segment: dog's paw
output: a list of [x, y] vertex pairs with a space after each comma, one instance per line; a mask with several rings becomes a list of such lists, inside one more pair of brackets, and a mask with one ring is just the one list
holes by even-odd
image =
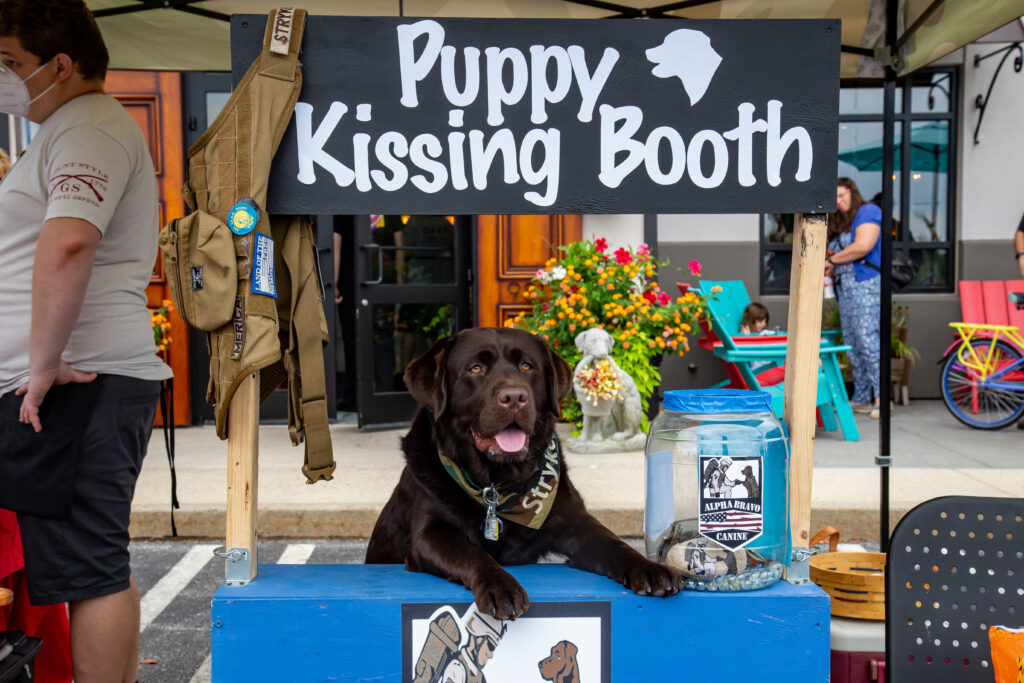
[[621, 581], [625, 586], [639, 595], [666, 597], [678, 593], [682, 588], [682, 577], [675, 569], [646, 560], [637, 562], [627, 570], [626, 574]]
[[514, 619], [525, 614], [530, 605], [530, 601], [526, 592], [514, 577], [502, 570], [488, 574], [480, 579], [473, 588], [473, 592], [477, 608], [483, 613], [503, 620]]

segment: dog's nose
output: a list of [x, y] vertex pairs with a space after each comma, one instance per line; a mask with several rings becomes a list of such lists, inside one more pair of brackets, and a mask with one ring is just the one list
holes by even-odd
[[526, 390], [521, 388], [502, 388], [498, 394], [498, 399], [499, 405], [512, 411], [517, 411], [526, 405], [528, 398]]

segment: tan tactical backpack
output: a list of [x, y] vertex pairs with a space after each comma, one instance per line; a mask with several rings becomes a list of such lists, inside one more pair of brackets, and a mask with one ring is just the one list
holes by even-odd
[[160, 233], [160, 248], [174, 303], [188, 324], [207, 333], [211, 362], [207, 399], [215, 408], [217, 433], [222, 440], [228, 437], [228, 405], [241, 382], [252, 373], [259, 373], [261, 402], [287, 378], [289, 395], [289, 432], [294, 446], [306, 441], [304, 471], [308, 483], [331, 479], [335, 468], [329, 431], [322, 348], [328, 340], [314, 234], [308, 216], [268, 215], [265, 210], [271, 162], [289, 121], [301, 89], [302, 77], [298, 59], [306, 15], [305, 10], [277, 9], [269, 14], [262, 50], [214, 122], [188, 152], [188, 178], [182, 192], [191, 213], [166, 225]]

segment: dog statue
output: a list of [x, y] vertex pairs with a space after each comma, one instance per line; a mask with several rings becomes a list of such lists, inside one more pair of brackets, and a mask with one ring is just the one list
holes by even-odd
[[575, 346], [584, 355], [574, 370], [574, 388], [581, 403], [585, 400], [582, 387], [576, 378], [580, 371], [603, 360], [609, 360], [618, 374], [623, 388], [619, 396], [612, 404], [610, 415], [606, 416], [584, 414], [581, 435], [577, 438], [567, 440], [567, 446], [575, 452], [586, 453], [617, 452], [642, 449], [647, 438], [640, 430], [643, 412], [640, 394], [632, 378], [615, 363], [610, 354], [615, 342], [611, 334], [600, 328], [592, 328], [579, 333], [575, 339]]

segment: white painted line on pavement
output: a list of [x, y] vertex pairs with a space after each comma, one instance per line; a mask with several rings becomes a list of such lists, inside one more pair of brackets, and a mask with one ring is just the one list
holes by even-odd
[[[310, 543], [306, 544], [299, 543], [297, 544], [287, 544], [276, 564], [305, 564], [310, 558], [315, 548], [315, 544]], [[212, 673], [212, 656], [208, 654], [204, 661], [191, 679], [189, 683], [211, 683]]]
[[190, 683], [211, 683], [212, 675], [212, 660], [210, 655], [207, 656], [202, 664], [190, 680]]
[[193, 546], [180, 561], [166, 574], [141, 598], [140, 611], [140, 633], [144, 631], [148, 626], [173, 600], [208, 562], [213, 559], [213, 550], [218, 546], [211, 544]]
[[297, 543], [295, 544], [288, 544], [278, 560], [277, 564], [303, 564], [307, 563], [315, 549], [315, 544], [311, 543]]

